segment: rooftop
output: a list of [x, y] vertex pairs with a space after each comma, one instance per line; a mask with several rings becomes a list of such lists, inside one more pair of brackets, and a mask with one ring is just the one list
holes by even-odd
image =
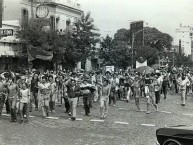
[[77, 9], [79, 9], [80, 11], [81, 7], [80, 2], [79, 4], [77, 0], [35, 0], [36, 3], [45, 3], [43, 2], [48, 3], [54, 3], [63, 5]]

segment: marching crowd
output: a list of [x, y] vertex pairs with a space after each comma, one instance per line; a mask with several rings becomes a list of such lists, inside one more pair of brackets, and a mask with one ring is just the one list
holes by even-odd
[[138, 112], [140, 111], [140, 101], [143, 96], [147, 101], [147, 113], [149, 115], [151, 103], [158, 112], [158, 105], [160, 102], [161, 94], [163, 94], [163, 98], [167, 99], [168, 91], [172, 94], [181, 94], [181, 105], [184, 106], [187, 98], [187, 94], [193, 92], [193, 74], [189, 71], [157, 71], [153, 73], [141, 73], [133, 71], [134, 72], [115, 72], [113, 73], [107, 72], [103, 75], [101, 71], [91, 72], [72, 72], [60, 71], [57, 73], [53, 71], [40, 72], [36, 70], [32, 70], [31, 72], [26, 71], [26, 74], [20, 74], [9, 72], [2, 73], [0, 77], [0, 118], [5, 105], [6, 113], [11, 115], [11, 122], [19, 121], [19, 123], [28, 122], [29, 112], [41, 110], [44, 118], [48, 117], [50, 113], [55, 113], [55, 106], [61, 106], [64, 101], [65, 113], [68, 113], [72, 121], [76, 120], [76, 112], [77, 106], [80, 102], [80, 98], [82, 97], [86, 116], [90, 116], [90, 113], [93, 103], [100, 103], [100, 119], [106, 119], [108, 112], [108, 106], [112, 104], [115, 108], [117, 100], [123, 100], [128, 103], [131, 99], [135, 100], [136, 107]]

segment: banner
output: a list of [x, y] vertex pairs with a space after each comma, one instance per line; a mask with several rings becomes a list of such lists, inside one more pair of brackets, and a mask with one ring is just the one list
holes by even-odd
[[53, 57], [53, 52], [49, 52], [41, 49], [42, 48], [35, 47], [30, 45], [29, 47], [28, 45], [28, 61], [32, 61], [36, 59], [47, 60], [48, 61], [52, 61]]
[[141, 63], [137, 61], [136, 62], [136, 69], [142, 66], [147, 66], [147, 59], [145, 62]]

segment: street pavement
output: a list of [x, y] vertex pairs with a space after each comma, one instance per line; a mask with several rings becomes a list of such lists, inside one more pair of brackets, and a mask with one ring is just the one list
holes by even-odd
[[77, 109], [78, 111], [77, 115], [78, 120], [74, 121], [69, 120], [69, 116], [64, 113], [64, 106], [56, 108], [56, 114], [50, 114], [51, 118], [43, 119], [42, 116], [41, 111], [33, 111], [30, 115], [29, 123], [24, 124], [14, 123], [9, 123], [10, 117], [5, 115], [4, 114], [0, 120], [0, 145], [156, 145], [156, 136], [155, 134], [157, 129], [165, 126], [188, 125], [188, 126], [192, 125], [193, 115], [193, 96], [189, 94], [187, 101], [186, 106], [184, 107], [180, 105], [180, 95], [169, 95], [165, 101], [162, 96], [161, 102], [159, 105], [159, 112], [156, 112], [154, 107], [151, 105], [151, 113], [146, 115], [146, 101], [144, 97], [140, 101], [141, 108], [142, 112], [136, 112], [136, 107], [133, 99], [128, 103], [122, 101], [118, 101], [116, 107], [109, 106], [109, 114], [105, 120], [100, 120], [99, 115], [99, 103], [94, 103], [91, 112], [91, 116], [89, 117], [84, 116], [83, 106], [79, 106]]

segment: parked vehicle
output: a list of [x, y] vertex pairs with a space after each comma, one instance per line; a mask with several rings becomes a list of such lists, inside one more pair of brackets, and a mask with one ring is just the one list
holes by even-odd
[[182, 125], [178, 125], [180, 126], [177, 126], [161, 128], [156, 131], [157, 141], [157, 145], [193, 145], [193, 126], [189, 126], [189, 127]]

